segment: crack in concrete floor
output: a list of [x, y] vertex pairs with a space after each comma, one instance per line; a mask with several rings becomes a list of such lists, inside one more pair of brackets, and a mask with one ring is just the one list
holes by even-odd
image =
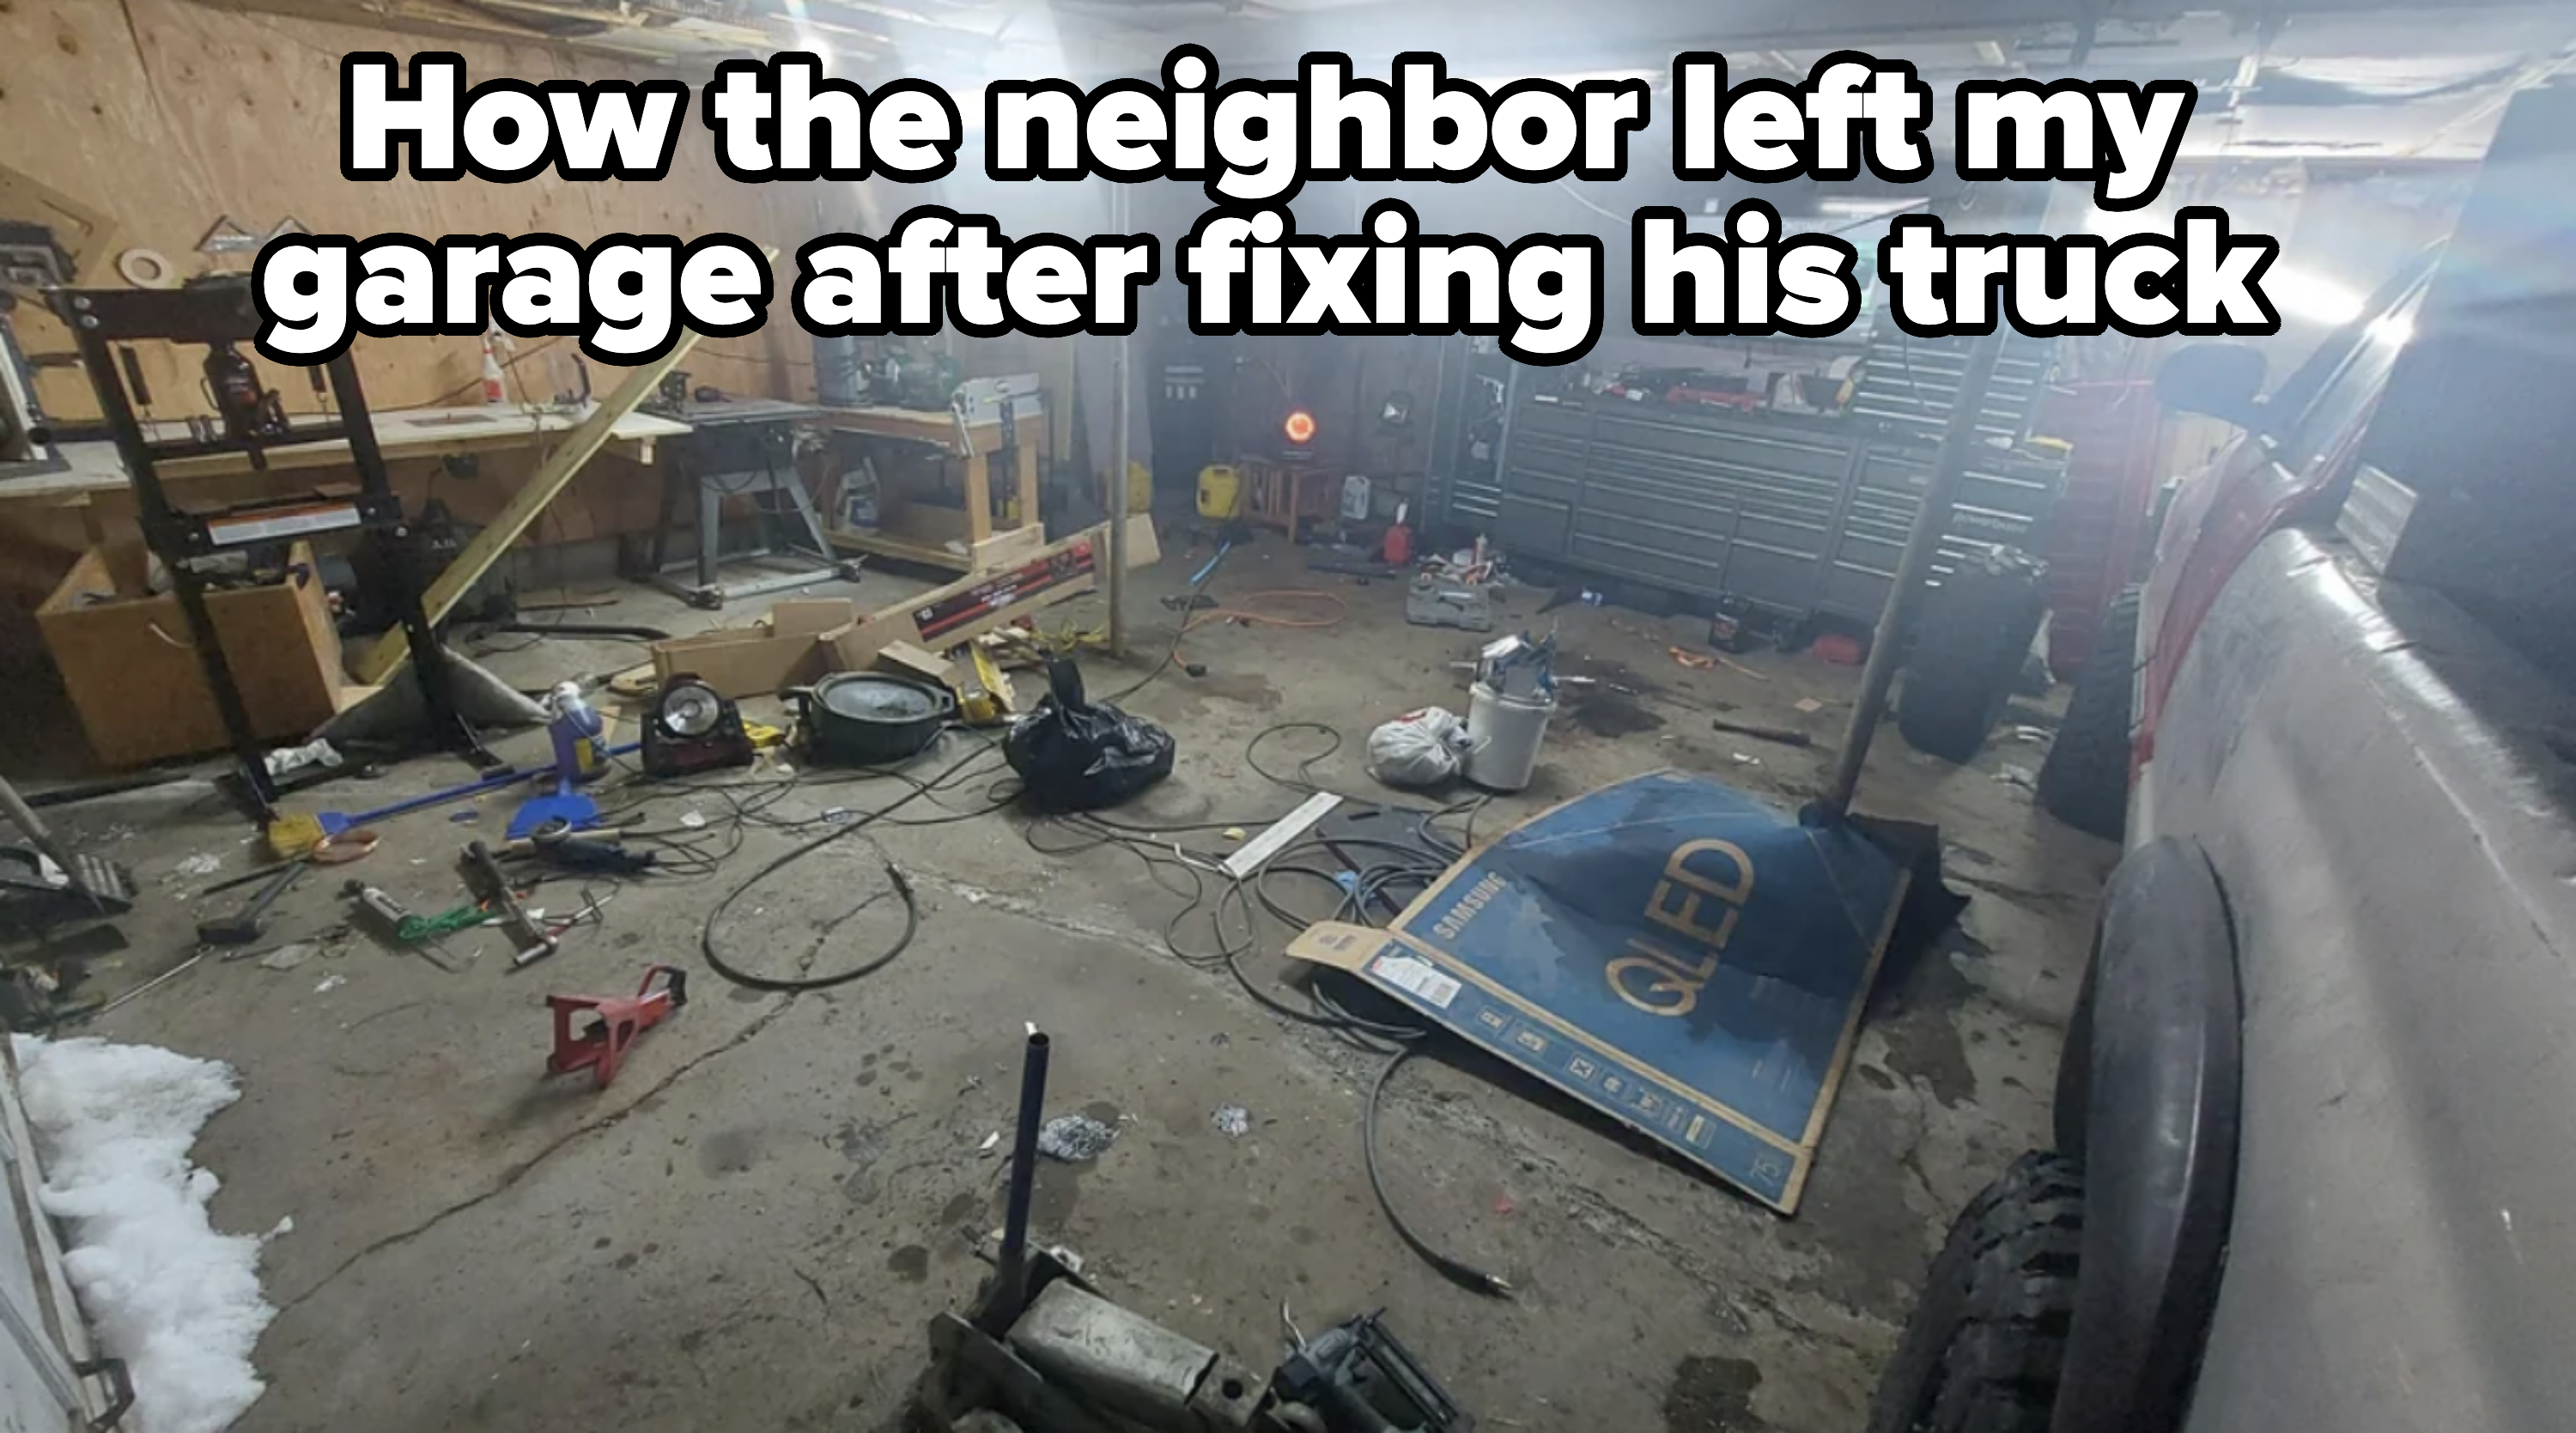
[[281, 1315], [297, 1307], [358, 1265], [380, 1253], [423, 1236], [441, 1224], [505, 1194], [555, 1156], [591, 1136], [617, 1127], [656, 1097], [678, 1085], [704, 1065], [749, 1043], [792, 1006], [797, 996], [790, 993], [727, 1040], [672, 1069], [631, 1102], [598, 1119], [572, 1127], [534, 1153], [507, 1166], [490, 1186], [442, 1207], [423, 1220], [407, 1228], [379, 1238], [346, 1257], [321, 1278], [277, 1305]]

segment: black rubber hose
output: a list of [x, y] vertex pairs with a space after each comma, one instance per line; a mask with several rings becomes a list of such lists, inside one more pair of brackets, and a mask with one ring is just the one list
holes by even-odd
[[1469, 1291], [1498, 1298], [1511, 1298], [1512, 1288], [1508, 1281], [1439, 1252], [1414, 1233], [1392, 1204], [1380, 1176], [1376, 1151], [1378, 1114], [1383, 1095], [1394, 1073], [1418, 1052], [1418, 1046], [1406, 1045], [1395, 1053], [1381, 1071], [1370, 1092], [1363, 1117], [1364, 1162], [1370, 1186], [1396, 1235], [1414, 1252], [1443, 1277]]
[[[702, 926], [701, 951], [710, 968], [729, 981], [750, 989], [779, 992], [797, 992], [830, 988], [862, 978], [887, 965], [908, 947], [919, 928], [918, 900], [899, 868], [888, 859], [883, 866], [905, 914], [902, 931], [882, 953], [848, 970], [817, 977], [776, 977], [759, 975], [733, 967], [718, 954], [713, 938], [714, 921], [753, 883], [844, 833], [838, 830], [830, 836], [805, 844], [768, 863], [719, 901]], [[830, 924], [816, 943], [875, 902], [879, 897], [870, 897]]]
[[[773, 858], [731, 889], [706, 913], [701, 926], [701, 951], [710, 968], [724, 978], [750, 989], [789, 992], [823, 989], [857, 980], [887, 965], [909, 946], [918, 929], [920, 915], [917, 897], [899, 868], [888, 858], [883, 863], [893, 892], [904, 908], [904, 928], [884, 952], [851, 969], [824, 976], [788, 978], [755, 975], [732, 966], [717, 951], [714, 937], [718, 920], [746, 892], [782, 868], [862, 829], [936, 790], [965, 766], [989, 753], [990, 746], [980, 746], [882, 808], [857, 814], [854, 818]], [[817, 942], [876, 902], [881, 897], [871, 896], [829, 924]]]

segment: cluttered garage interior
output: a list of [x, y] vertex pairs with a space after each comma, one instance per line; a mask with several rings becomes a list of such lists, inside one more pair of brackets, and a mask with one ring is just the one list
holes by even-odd
[[0, 0], [0, 592], [1, 1421], [20, 1430], [828, 1429], [872, 1433], [2206, 1433], [2576, 1428], [2576, 1172], [2576, 664], [2576, 11], [2563, 3], [1437, 0]]

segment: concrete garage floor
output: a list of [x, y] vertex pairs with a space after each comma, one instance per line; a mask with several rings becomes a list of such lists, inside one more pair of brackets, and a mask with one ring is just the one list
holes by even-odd
[[[1262, 1011], [1232, 983], [1163, 951], [1163, 925], [1183, 903], [1125, 849], [1035, 855], [1016, 815], [873, 829], [797, 866], [738, 905], [726, 948], [784, 963], [898, 862], [920, 895], [919, 936], [892, 966], [851, 986], [791, 997], [731, 988], [702, 967], [696, 933], [708, 904], [797, 836], [760, 828], [712, 878], [629, 885], [547, 965], [513, 976], [499, 936], [456, 938], [481, 960], [456, 976], [359, 940], [290, 972], [209, 962], [97, 1022], [97, 1033], [230, 1060], [246, 1095], [208, 1127], [197, 1156], [224, 1179], [217, 1224], [240, 1231], [296, 1221], [265, 1253], [265, 1284], [282, 1312], [258, 1348], [269, 1389], [241, 1430], [885, 1428], [921, 1366], [928, 1318], [969, 1298], [983, 1269], [968, 1241], [998, 1223], [1003, 1161], [979, 1149], [1009, 1122], [1023, 1021], [1055, 1036], [1051, 1112], [1087, 1110], [1121, 1129], [1096, 1165], [1040, 1169], [1039, 1232], [1081, 1250], [1113, 1295], [1262, 1368], [1276, 1359], [1283, 1298], [1308, 1328], [1376, 1305], [1486, 1428], [1819, 1433], [1855, 1428], [1921, 1272], [1956, 1207], [2044, 1131], [2048, 1089], [2098, 886], [2115, 852], [2040, 815], [2000, 766], [2037, 767], [2040, 747], [2003, 740], [1967, 769], [1916, 756], [1890, 728], [1871, 762], [1864, 810], [1943, 824], [1951, 882], [1973, 898], [1958, 933], [1874, 1001], [1801, 1214], [1787, 1221], [1620, 1138], [1456, 1067], [1418, 1060], [1389, 1095], [1382, 1148], [1399, 1205], [1453, 1252], [1506, 1274], [1520, 1294], [1504, 1303], [1458, 1291], [1410, 1256], [1383, 1223], [1362, 1175], [1357, 1122], [1377, 1060]], [[1169, 672], [1129, 703], [1179, 736], [1178, 772], [1122, 820], [1264, 822], [1297, 799], [1247, 766], [1245, 743], [1274, 722], [1322, 721], [1345, 739], [1314, 777], [1350, 794], [1380, 794], [1361, 766], [1368, 728], [1420, 703], [1462, 704], [1467, 635], [1404, 626], [1397, 585], [1311, 576], [1274, 536], [1229, 558], [1213, 594], [1327, 586], [1352, 609], [1331, 632], [1212, 626], [1188, 643], [1206, 678]], [[1573, 605], [1560, 610], [1566, 668], [1638, 688], [1559, 715], [1536, 787], [1483, 813], [1482, 833], [1621, 775], [1678, 764], [1795, 802], [1818, 783], [1825, 756], [1709, 731], [1711, 711], [1837, 735], [1856, 671], [1770, 652], [1745, 659], [1771, 680], [1681, 668], [1664, 651], [1688, 626]], [[257, 859], [238, 817], [162, 794], [79, 807], [68, 833], [133, 864], [151, 894], [125, 928], [135, 948], [98, 977], [111, 992], [178, 961], [192, 923], [240, 894], [187, 905], [179, 858], [212, 851], [231, 875]], [[691, 967], [696, 1000], [642, 1042], [612, 1089], [541, 1079], [546, 991], [623, 992], [653, 960]], [[504, 802], [467, 827], [431, 811], [383, 825], [383, 849], [279, 903], [276, 938], [322, 933], [342, 920], [338, 875], [364, 876], [426, 911], [456, 902], [455, 847], [507, 819]], [[634, 648], [554, 640], [490, 660], [526, 686], [630, 664]], [[325, 805], [359, 806], [459, 780], [462, 768], [435, 758], [332, 791]], [[1138, 649], [1159, 654], [1174, 618], [1152, 599], [1179, 590], [1200, 559], [1176, 553], [1142, 579]], [[880, 805], [903, 788], [882, 780], [790, 791], [772, 815]], [[882, 948], [900, 922], [888, 900], [843, 925], [821, 961]], [[692, 626], [704, 619], [636, 588], [597, 619]], [[1247, 1106], [1253, 1128], [1231, 1140], [1210, 1123], [1220, 1105]], [[1246, 967], [1265, 983], [1281, 969], [1276, 929]], [[1316, 747], [1292, 734], [1263, 749], [1274, 770]], [[908, 584], [875, 574], [851, 594], [873, 607]], [[1113, 691], [1143, 670], [1096, 661], [1093, 688]], [[687, 794], [656, 804], [656, 820], [723, 804]], [[1505, 621], [1527, 621], [1547, 593], [1514, 590]], [[982, 804], [982, 777], [940, 798], [960, 811]], [[501, 748], [534, 761], [541, 733]], [[1098, 621], [1094, 600], [1049, 614]]]

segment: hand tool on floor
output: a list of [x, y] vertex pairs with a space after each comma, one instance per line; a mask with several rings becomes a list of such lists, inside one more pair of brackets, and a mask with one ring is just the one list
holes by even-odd
[[281, 859], [304, 856], [325, 839], [385, 819], [493, 791], [529, 779], [532, 773], [511, 767], [462, 784], [354, 814], [326, 811], [309, 816], [298, 813], [282, 813], [265, 828], [267, 844]]
[[1474, 1423], [1383, 1324], [1382, 1311], [1356, 1316], [1308, 1341], [1296, 1327], [1284, 1302], [1280, 1314], [1292, 1340], [1290, 1352], [1272, 1380], [1273, 1391], [1298, 1413], [1273, 1413], [1282, 1428], [1319, 1430], [1323, 1433], [1472, 1433]]
[[1475, 589], [1419, 581], [1406, 592], [1406, 620], [1410, 625], [1454, 628], [1475, 632], [1490, 631], [1496, 626], [1491, 604], [1483, 592]]
[[[400, 815], [483, 794], [529, 780], [552, 777], [556, 772], [552, 765], [534, 770], [507, 768], [469, 782], [359, 813], [322, 812], [309, 816], [298, 813], [282, 813], [266, 827], [266, 841], [274, 854], [284, 859], [306, 854], [323, 839]], [[607, 747], [602, 754], [610, 758], [639, 750], [640, 742]]]
[[1811, 747], [1813, 743], [1811, 735], [1805, 731], [1782, 727], [1738, 722], [1721, 717], [1712, 719], [1711, 725], [1715, 730], [1743, 735], [1799, 748]]
[[204, 958], [204, 951], [199, 951], [164, 973], [120, 994], [98, 1008], [97, 1014], [104, 1015], [160, 986], [175, 980], [197, 966]]
[[479, 839], [466, 846], [461, 863], [469, 890], [481, 901], [498, 911], [496, 922], [518, 947], [512, 958], [513, 968], [524, 968], [557, 952], [559, 939], [530, 914], [507, 879], [489, 847]]
[[198, 922], [196, 932], [198, 943], [208, 945], [245, 945], [257, 941], [265, 930], [265, 915], [268, 908], [301, 878], [307, 869], [306, 863], [298, 861], [275, 870], [264, 884], [237, 910], [229, 914]]
[[567, 827], [550, 825], [541, 827], [525, 839], [514, 839], [497, 848], [497, 855], [510, 858], [532, 858], [544, 864], [566, 870], [626, 875], [644, 874], [657, 864], [658, 852], [629, 850], [622, 843], [622, 830], [590, 831], [577, 834]]
[[[677, 966], [657, 965], [648, 968], [636, 994], [630, 997], [547, 996], [552, 1013], [554, 1045], [547, 1064], [551, 1074], [571, 1073], [586, 1068], [594, 1072], [597, 1088], [604, 1089], [611, 1083], [627, 1048], [644, 1033], [686, 1004], [686, 972]], [[595, 1022], [576, 1034], [572, 1027], [576, 1015], [596, 1016]]]
[[418, 950], [430, 962], [450, 974], [461, 971], [461, 965], [446, 948], [443, 937], [447, 927], [442, 925], [423, 934], [416, 923], [419, 919], [385, 890], [353, 879], [344, 884], [341, 893], [355, 903], [382, 940], [401, 948]]
[[200, 894], [209, 895], [268, 880], [292, 867], [304, 864], [302, 857], [291, 860], [275, 861], [213, 883], [203, 888]]

